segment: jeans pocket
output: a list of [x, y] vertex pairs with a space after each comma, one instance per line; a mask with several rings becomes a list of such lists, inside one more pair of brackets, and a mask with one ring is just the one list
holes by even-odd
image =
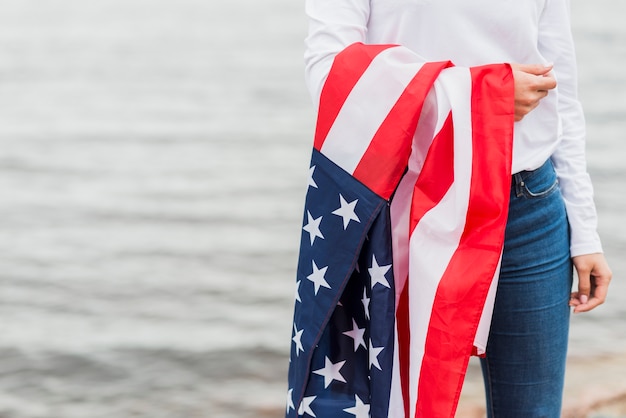
[[528, 176], [523, 177], [522, 181], [520, 184], [522, 193], [526, 198], [533, 199], [545, 198], [558, 190], [559, 182], [553, 167], [552, 164], [546, 164], [537, 170], [528, 174]]

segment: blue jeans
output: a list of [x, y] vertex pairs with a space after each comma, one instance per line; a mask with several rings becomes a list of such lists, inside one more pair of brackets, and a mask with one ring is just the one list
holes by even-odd
[[548, 161], [535, 171], [517, 173], [513, 176], [510, 204], [500, 278], [497, 290], [493, 319], [485, 357], [481, 362], [486, 391], [488, 418], [560, 418], [570, 313], [568, 303], [572, 282], [572, 266], [569, 250], [569, 229], [562, 197], [552, 163]]

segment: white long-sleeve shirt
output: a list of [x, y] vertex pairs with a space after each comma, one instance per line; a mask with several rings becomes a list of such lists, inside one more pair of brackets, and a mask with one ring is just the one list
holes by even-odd
[[309, 33], [305, 43], [306, 82], [316, 104], [322, 87], [336, 54], [354, 42], [373, 44], [397, 44], [407, 47], [428, 61], [451, 60], [455, 65], [468, 67], [501, 62], [535, 64], [554, 64], [553, 72], [558, 84], [540, 103], [538, 107], [515, 124], [513, 151], [513, 172], [536, 169], [551, 157], [559, 179], [571, 230], [571, 256], [601, 252], [602, 248], [597, 231], [597, 218], [591, 182], [586, 169], [585, 146], [585, 123], [582, 108], [577, 98], [577, 79], [574, 47], [570, 25], [569, 0], [337, 0], [306, 0], [306, 12], [309, 18]]

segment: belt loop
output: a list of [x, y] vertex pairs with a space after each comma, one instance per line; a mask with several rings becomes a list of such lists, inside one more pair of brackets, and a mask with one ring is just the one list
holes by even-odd
[[514, 176], [516, 197], [520, 197], [524, 195], [522, 189], [524, 186], [524, 181], [522, 177], [521, 173], [515, 173]]

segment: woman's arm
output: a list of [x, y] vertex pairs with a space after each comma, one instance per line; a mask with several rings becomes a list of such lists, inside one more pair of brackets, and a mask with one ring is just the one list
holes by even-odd
[[554, 63], [554, 71], [558, 85], [558, 110], [562, 124], [562, 140], [552, 157], [559, 179], [572, 232], [571, 249], [572, 256], [603, 252], [597, 232], [597, 219], [591, 182], [586, 167], [585, 142], [585, 123], [582, 107], [577, 96], [577, 78], [576, 61], [569, 17], [569, 0], [547, 0], [546, 7], [540, 21], [539, 32], [539, 49], [546, 59]]
[[548, 0], [539, 24], [539, 49], [546, 59], [554, 63], [554, 71], [558, 84], [558, 110], [562, 123], [562, 140], [552, 158], [559, 179], [571, 230], [571, 253], [578, 276], [578, 291], [572, 293], [570, 304], [575, 307], [575, 312], [581, 312], [590, 310], [604, 302], [612, 274], [602, 253], [602, 249], [597, 230], [597, 218], [591, 181], [586, 168], [585, 141], [585, 123], [582, 107], [577, 96], [577, 76], [575, 52], [570, 23], [570, 0]]

